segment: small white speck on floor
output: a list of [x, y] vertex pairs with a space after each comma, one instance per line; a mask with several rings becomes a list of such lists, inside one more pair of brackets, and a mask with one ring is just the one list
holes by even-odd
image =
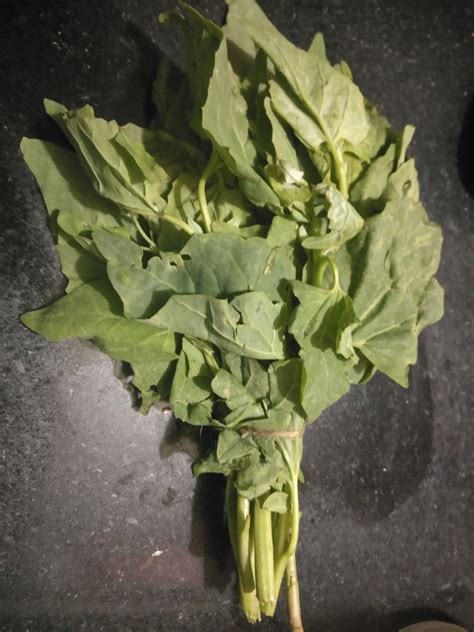
[[26, 371], [26, 370], [23, 364], [20, 360], [15, 360], [14, 363], [14, 365], [17, 371], [20, 373], [24, 374]]
[[156, 550], [152, 555], [152, 557], [158, 557], [160, 556], [165, 552], [161, 550]]
[[126, 518], [126, 522], [131, 525], [138, 525], [138, 520], [136, 518], [130, 517], [128, 518]]

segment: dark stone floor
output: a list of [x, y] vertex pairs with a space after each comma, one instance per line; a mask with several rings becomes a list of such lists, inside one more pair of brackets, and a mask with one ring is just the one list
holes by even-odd
[[[0, 261], [2, 314], [0, 332], [1, 630], [142, 631], [242, 631], [250, 629], [238, 610], [232, 560], [222, 518], [222, 486], [220, 478], [191, 479], [190, 463], [200, 438], [153, 412], [146, 418], [131, 410], [130, 397], [110, 361], [87, 342], [47, 343], [20, 326], [19, 315], [60, 295], [63, 284], [41, 200], [17, 148], [23, 135], [57, 139], [57, 132], [41, 112], [44, 95], [74, 106], [91, 101], [102, 116], [141, 122], [147, 114], [146, 96], [160, 49], [179, 59], [179, 43], [156, 25], [157, 14], [174, 3], [157, 0], [9, 1], [1, 5], [0, 112]], [[411, 387], [405, 391], [381, 376], [352, 393], [322, 416], [305, 438], [302, 532], [299, 551], [303, 611], [307, 632], [390, 632], [420, 617], [437, 616], [474, 629], [474, 427], [472, 421], [472, 297], [474, 182], [474, 4], [463, 0], [265, 1], [261, 4], [280, 29], [300, 45], [307, 45], [314, 30], [323, 30], [332, 60], [347, 59], [362, 90], [397, 127], [413, 122], [418, 128], [412, 151], [419, 167], [423, 198], [432, 217], [443, 226], [445, 242], [440, 278], [446, 290], [446, 316], [440, 324], [423, 334], [418, 365], [411, 373]], [[220, 21], [225, 13], [224, 2], [201, 0], [194, 5]], [[260, 631], [287, 630], [284, 609], [281, 605], [274, 620], [262, 623]]]

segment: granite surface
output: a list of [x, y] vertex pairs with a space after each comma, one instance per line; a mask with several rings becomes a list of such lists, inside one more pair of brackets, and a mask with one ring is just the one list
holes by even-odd
[[[199, 435], [180, 427], [156, 409], [146, 418], [133, 411], [129, 394], [110, 360], [87, 342], [48, 343], [20, 326], [19, 314], [58, 297], [64, 285], [38, 190], [17, 149], [23, 134], [55, 141], [59, 134], [41, 111], [44, 95], [74, 106], [90, 101], [102, 116], [142, 123], [150, 112], [149, 87], [160, 50], [180, 61], [176, 34], [157, 28], [156, 15], [174, 4], [158, 0], [8, 1], [0, 9], [2, 52], [0, 63], [0, 273], [1, 277], [0, 378], [0, 478], [1, 491], [0, 580], [0, 630], [170, 631], [244, 631], [250, 629], [239, 612], [231, 554], [222, 515], [223, 489], [219, 476], [192, 480], [189, 464], [199, 448]], [[405, 391], [381, 376], [350, 394], [323, 415], [305, 436], [302, 532], [299, 553], [303, 613], [307, 632], [389, 632], [420, 618], [436, 616], [474, 629], [474, 427], [472, 421], [472, 298], [474, 182], [474, 3], [448, 0], [284, 1], [261, 3], [277, 26], [298, 44], [307, 46], [314, 31], [323, 30], [331, 59], [347, 59], [362, 90], [397, 127], [413, 122], [418, 127], [412, 151], [419, 167], [423, 197], [432, 218], [443, 226], [445, 242], [440, 278], [446, 290], [446, 317], [422, 336], [418, 365], [411, 372], [411, 387]], [[261, 623], [261, 632], [286, 630], [286, 613], [281, 603], [274, 619]], [[220, 21], [226, 9], [223, 2], [200, 0], [193, 5]]]

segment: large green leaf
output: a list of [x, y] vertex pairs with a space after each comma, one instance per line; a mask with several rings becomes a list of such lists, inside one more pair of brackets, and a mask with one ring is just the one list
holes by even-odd
[[215, 56], [215, 64], [208, 88], [207, 98], [202, 111], [202, 126], [212, 141], [222, 159], [226, 164], [230, 171], [238, 177], [243, 191], [250, 201], [258, 206], [268, 206], [278, 209], [279, 203], [278, 198], [265, 181], [255, 170], [252, 164], [252, 156], [248, 153], [249, 131], [245, 99], [240, 93], [237, 78], [233, 73], [227, 57], [227, 44], [224, 38], [220, 44]]
[[49, 214], [54, 216], [55, 212], [62, 210], [72, 214], [77, 218], [83, 221], [90, 227], [102, 228], [122, 225], [117, 207], [102, 197], [92, 188], [86, 175], [82, 170], [78, 159], [74, 153], [52, 143], [35, 139], [23, 138], [20, 147], [27, 165], [35, 177], [41, 190], [45, 204]]
[[74, 240], [60, 232], [58, 235], [58, 244], [56, 247], [60, 258], [62, 271], [67, 278], [68, 282], [66, 289], [68, 293], [83, 283], [87, 283], [92, 282], [106, 276], [106, 263], [82, 247]]
[[[127, 221], [120, 217], [119, 209], [110, 202], [102, 197], [94, 190], [74, 153], [48, 142], [34, 139], [22, 138], [21, 149], [25, 160], [36, 179], [41, 191], [55, 233], [58, 239], [57, 249], [60, 257], [62, 270], [69, 281], [67, 288], [68, 293], [78, 285], [105, 276], [105, 265], [85, 242], [85, 236], [92, 230], [103, 228], [126, 231]], [[69, 223], [74, 222], [78, 228], [72, 235], [63, 230], [64, 226], [63, 222], [66, 217], [70, 218]]]
[[160, 329], [145, 322], [126, 319], [121, 316], [121, 307], [119, 299], [108, 282], [104, 280], [79, 286], [70, 293], [44, 308], [22, 315], [22, 322], [29, 328], [51, 341], [59, 341], [77, 337], [81, 338], [92, 339], [107, 353], [114, 358], [129, 362], [172, 361], [175, 357], [174, 349], [175, 343], [173, 334], [170, 330]]
[[281, 359], [285, 357], [285, 348], [283, 336], [284, 322], [281, 303], [272, 303], [265, 293], [259, 292], [252, 292], [238, 296], [230, 302], [201, 295], [173, 295], [158, 313], [148, 321], [156, 326], [211, 342], [222, 349], [252, 358], [261, 359]]
[[345, 341], [345, 347], [341, 349], [341, 335], [343, 331], [352, 329], [357, 322], [351, 302], [348, 296], [337, 286], [330, 290], [295, 281], [292, 286], [299, 303], [296, 309], [289, 329], [301, 347], [300, 354], [302, 361], [301, 392], [301, 404], [310, 422], [316, 419], [322, 411], [348, 391], [350, 384], [347, 372], [352, 363], [344, 357], [342, 351], [348, 351], [347, 355], [349, 359], [353, 352], [352, 348], [348, 349]]
[[[125, 135], [132, 140], [140, 152], [145, 148], [146, 154], [142, 154], [143, 160], [147, 162], [153, 171], [152, 180], [159, 180], [165, 179], [161, 186], [166, 186], [184, 172], [198, 178], [205, 166], [206, 160], [201, 150], [193, 144], [175, 136], [163, 130], [143, 128], [130, 123], [120, 128], [118, 141], [123, 142]], [[152, 157], [157, 166], [149, 162], [148, 155]], [[149, 171], [142, 169], [147, 176]]]
[[[114, 287], [122, 299], [126, 315], [132, 318], [151, 316], [174, 294], [201, 294], [216, 298], [231, 297], [247, 291], [264, 291], [273, 300], [280, 300], [280, 287], [283, 279], [291, 280], [295, 278], [296, 271], [287, 250], [279, 247], [272, 249], [266, 240], [257, 237], [245, 239], [237, 236], [212, 233], [192, 236], [178, 255], [164, 253], [159, 257], [151, 257], [146, 268], [142, 267], [141, 259], [143, 250], [131, 242], [107, 233], [94, 233], [94, 239], [101, 253], [108, 261], [108, 274]], [[115, 243], [118, 250], [123, 250], [124, 255], [119, 262], [110, 248], [104, 248], [103, 242]], [[136, 259], [124, 258], [127, 251], [136, 252]]]
[[245, 26], [240, 19], [240, 14], [237, 2], [229, 5], [225, 24], [223, 27], [223, 32], [227, 40], [229, 52], [229, 59], [235, 72], [236, 72], [242, 77], [247, 77], [252, 70], [257, 51], [254, 42], [246, 30]]
[[[140, 214], [153, 217], [166, 205], [160, 194], [159, 167], [156, 163], [156, 175], [150, 178], [150, 161], [144, 146], [138, 141], [120, 144], [117, 139], [120, 135], [120, 128], [115, 121], [110, 122], [95, 117], [93, 109], [89, 106], [76, 111], [69, 111], [63, 106], [50, 100], [45, 100], [46, 111], [62, 128], [72, 143], [80, 159], [82, 166], [91, 179], [94, 187], [99, 194], [123, 207]], [[147, 170], [142, 169], [145, 161], [147, 165]]]
[[322, 349], [315, 347], [306, 347], [301, 351], [302, 363], [302, 380], [301, 403], [309, 422], [314, 421], [321, 413], [349, 390], [350, 384], [347, 374], [348, 363], [337, 356], [331, 348]]
[[314, 152], [318, 152], [323, 144], [327, 145], [335, 171], [334, 178], [346, 195], [348, 187], [348, 170], [344, 158], [344, 148], [347, 143], [353, 148], [362, 143], [368, 135], [370, 127], [363, 98], [359, 90], [346, 73], [341, 73], [338, 68], [332, 68], [325, 57], [316, 50], [305, 51], [296, 47], [283, 36], [270, 22], [254, 0], [229, 0], [229, 4], [238, 15], [239, 22], [243, 24], [258, 47], [263, 49], [284, 79], [278, 77], [272, 82], [271, 99], [277, 111], [293, 128], [297, 136]]
[[354, 309], [361, 323], [352, 332], [353, 343], [377, 368], [402, 385], [407, 386], [408, 366], [416, 361], [417, 351], [417, 320], [431, 322], [442, 315], [442, 296], [437, 285], [433, 286], [431, 279], [438, 268], [442, 238], [440, 228], [429, 221], [422, 206], [407, 199], [389, 202], [382, 213], [367, 220], [363, 230], [349, 249], [352, 256], [353, 270], [350, 293], [353, 298]]

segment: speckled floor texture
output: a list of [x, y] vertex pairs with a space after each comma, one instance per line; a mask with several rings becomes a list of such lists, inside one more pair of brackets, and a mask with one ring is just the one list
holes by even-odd
[[[199, 446], [199, 435], [180, 427], [156, 409], [146, 418], [132, 410], [129, 394], [110, 360], [85, 341], [49, 344], [20, 326], [19, 314], [58, 297], [64, 286], [39, 193], [17, 147], [23, 134], [55, 141], [59, 134], [42, 112], [44, 95], [74, 106], [90, 101], [102, 116], [141, 123], [150, 112], [149, 87], [160, 50], [180, 61], [179, 44], [168, 31], [158, 29], [157, 15], [174, 4], [158, 0], [12, 1], [2, 2], [0, 38], [0, 268], [1, 282], [0, 373], [1, 579], [0, 630], [5, 631], [180, 631], [232, 632], [288, 630], [283, 601], [274, 619], [249, 627], [239, 610], [232, 559], [223, 519], [223, 486], [219, 476], [193, 481], [189, 465]], [[391, 632], [422, 618], [438, 618], [474, 629], [474, 500], [472, 391], [474, 151], [474, 4], [463, 0], [265, 1], [260, 3], [279, 28], [299, 45], [307, 45], [314, 31], [323, 30], [331, 59], [347, 59], [362, 90], [398, 128], [409, 122], [418, 127], [412, 150], [419, 168], [423, 199], [432, 218], [443, 226], [445, 242], [440, 278], [446, 290], [446, 317], [423, 335], [418, 363], [411, 374], [411, 388], [403, 390], [380, 375], [327, 411], [305, 436], [302, 532], [299, 547], [302, 608], [307, 632]], [[220, 22], [225, 12], [224, 2], [197, 0], [193, 4]]]

